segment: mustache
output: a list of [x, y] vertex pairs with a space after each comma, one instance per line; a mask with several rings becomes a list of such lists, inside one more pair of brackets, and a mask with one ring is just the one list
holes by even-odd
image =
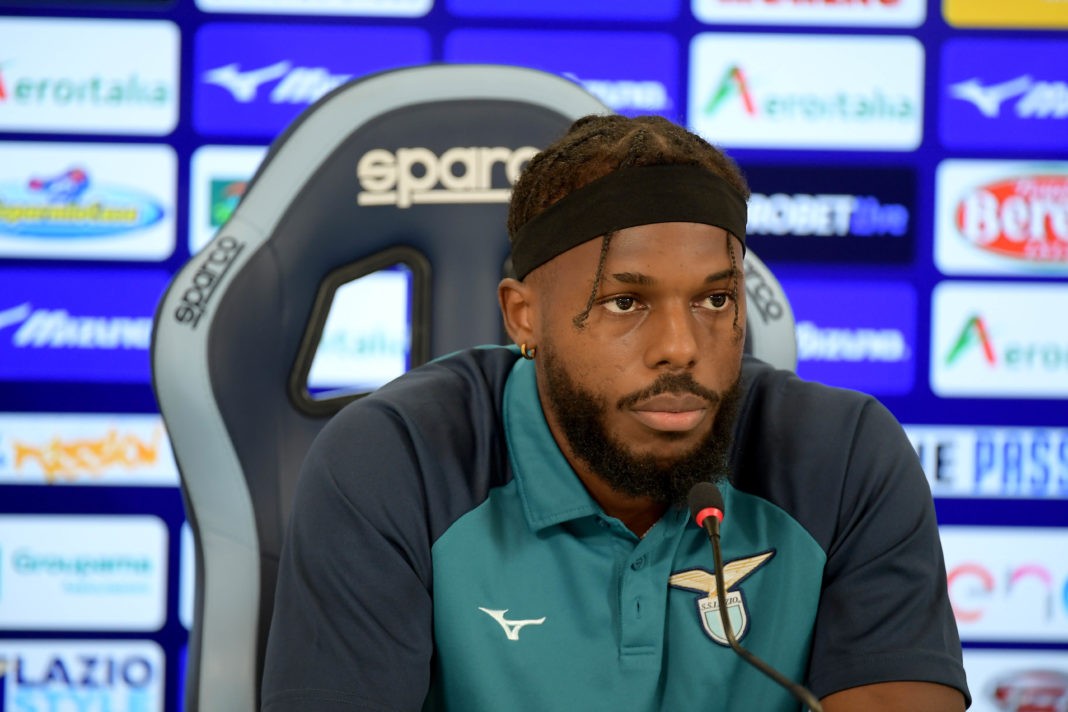
[[617, 408], [625, 409], [647, 399], [664, 393], [679, 394], [690, 394], [695, 395], [707, 401], [710, 406], [717, 406], [722, 400], [722, 395], [707, 388], [696, 382], [690, 373], [663, 373], [649, 386], [641, 390], [622, 397], [617, 403]]

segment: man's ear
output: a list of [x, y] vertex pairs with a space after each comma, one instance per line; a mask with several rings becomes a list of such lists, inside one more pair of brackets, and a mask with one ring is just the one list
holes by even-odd
[[521, 282], [513, 278], [505, 278], [498, 285], [498, 297], [505, 328], [512, 341], [517, 344], [535, 344], [535, 319], [534, 290], [532, 284]]

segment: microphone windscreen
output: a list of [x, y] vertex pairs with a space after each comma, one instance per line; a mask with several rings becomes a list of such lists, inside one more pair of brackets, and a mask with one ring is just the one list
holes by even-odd
[[724, 501], [721, 493], [715, 485], [709, 482], [699, 482], [692, 487], [688, 495], [688, 503], [692, 519], [697, 519], [698, 514], [707, 509], [716, 509], [723, 513], [724, 509]]

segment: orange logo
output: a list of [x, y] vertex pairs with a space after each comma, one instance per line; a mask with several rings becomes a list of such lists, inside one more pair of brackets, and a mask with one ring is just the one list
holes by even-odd
[[35, 464], [41, 469], [48, 483], [52, 484], [61, 479], [72, 481], [83, 476], [99, 476], [109, 469], [118, 468], [129, 470], [151, 467], [158, 463], [160, 445], [162, 441], [162, 429], [156, 428], [148, 442], [131, 433], [120, 435], [117, 429], [111, 428], [103, 437], [97, 438], [74, 439], [66, 441], [56, 437], [42, 445], [36, 445], [15, 441], [14, 446], [14, 464], [16, 471]]

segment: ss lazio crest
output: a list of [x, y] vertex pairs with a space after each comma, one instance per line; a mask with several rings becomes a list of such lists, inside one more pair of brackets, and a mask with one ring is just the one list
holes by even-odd
[[[673, 574], [668, 581], [671, 587], [708, 594], [696, 600], [698, 616], [707, 635], [715, 642], [724, 646], [729, 645], [724, 631], [720, 614], [715, 577], [713, 573], [701, 568], [693, 568]], [[730, 623], [736, 639], [740, 641], [748, 630], [748, 615], [744, 598], [741, 591], [732, 589], [743, 581], [774, 556], [775, 551], [771, 550], [754, 556], [730, 561], [724, 565], [724, 591]]]

